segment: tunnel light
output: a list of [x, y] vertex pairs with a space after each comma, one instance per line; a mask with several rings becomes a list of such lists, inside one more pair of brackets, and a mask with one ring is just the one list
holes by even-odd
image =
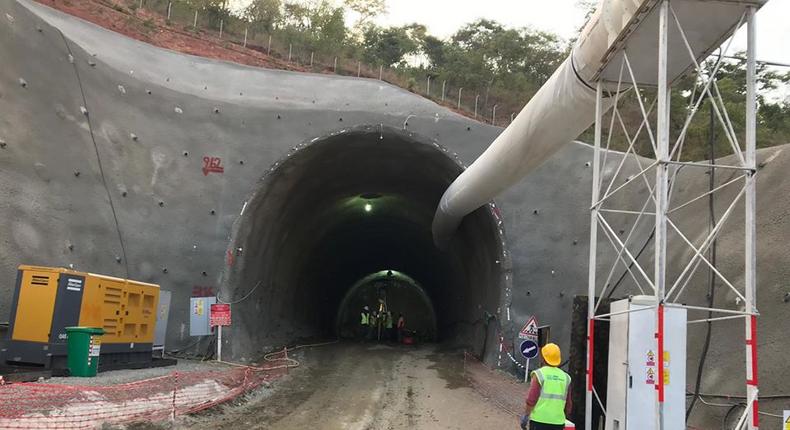
[[372, 210], [372, 205], [370, 203], [366, 203], [364, 207], [364, 210], [367, 212], [371, 212]]

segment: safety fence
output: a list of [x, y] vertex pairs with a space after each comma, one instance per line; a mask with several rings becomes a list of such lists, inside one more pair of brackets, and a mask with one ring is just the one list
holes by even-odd
[[287, 350], [267, 355], [267, 361], [259, 367], [233, 365], [227, 369], [204, 371], [174, 372], [167, 375], [124, 384], [97, 386], [63, 385], [40, 383], [15, 383], [0, 386], [0, 429], [72, 429], [95, 428], [105, 423], [117, 424], [141, 421], [161, 421], [196, 412], [226, 402], [279, 377], [298, 364], [287, 357]]

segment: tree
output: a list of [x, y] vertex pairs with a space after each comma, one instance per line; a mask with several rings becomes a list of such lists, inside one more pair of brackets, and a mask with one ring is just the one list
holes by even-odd
[[244, 16], [250, 23], [253, 31], [261, 31], [271, 33], [272, 31], [282, 18], [282, 0], [253, 0], [244, 11]]
[[344, 16], [344, 9], [333, 5], [329, 0], [313, 0], [298, 2], [285, 2], [283, 9], [283, 30], [288, 41], [294, 42], [312, 50], [327, 51], [337, 48], [344, 43], [347, 33]]
[[363, 32], [365, 27], [371, 23], [372, 19], [386, 12], [386, 0], [345, 0], [345, 5], [351, 10], [357, 13], [359, 17], [355, 25], [355, 29], [359, 32]]
[[366, 61], [388, 67], [402, 62], [406, 55], [417, 52], [419, 48], [419, 43], [411, 36], [411, 31], [415, 30], [414, 26], [393, 27], [385, 28], [373, 26], [368, 26], [363, 35], [363, 44], [364, 54]]

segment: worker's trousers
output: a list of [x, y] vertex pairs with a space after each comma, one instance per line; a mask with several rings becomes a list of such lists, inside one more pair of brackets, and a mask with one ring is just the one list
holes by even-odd
[[563, 425], [558, 425], [541, 423], [530, 420], [529, 430], [564, 430], [565, 426]]

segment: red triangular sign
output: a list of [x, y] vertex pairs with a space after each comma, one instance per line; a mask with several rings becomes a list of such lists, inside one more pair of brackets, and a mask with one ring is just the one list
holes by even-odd
[[532, 315], [521, 330], [520, 334], [528, 336], [538, 336], [538, 324], [536, 318]]

